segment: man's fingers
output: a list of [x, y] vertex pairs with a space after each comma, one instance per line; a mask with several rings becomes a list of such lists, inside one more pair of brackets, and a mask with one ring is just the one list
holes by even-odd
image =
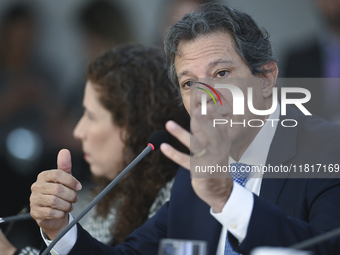
[[163, 154], [176, 163], [181, 166], [187, 169], [190, 169], [190, 156], [184, 153], [178, 151], [168, 144], [164, 143], [163, 143], [160, 148]]
[[58, 183], [76, 191], [78, 191], [82, 188], [81, 184], [76, 178], [69, 174], [61, 170], [57, 169], [58, 170], [51, 170], [42, 172], [38, 175], [38, 179], [37, 183], [41, 182], [52, 183]]
[[200, 151], [204, 148], [201, 143], [186, 130], [179, 125], [173, 121], [168, 121], [166, 124], [166, 128], [170, 134], [174, 136], [177, 139], [190, 150], [190, 152], [194, 154], [199, 152]]
[[210, 105], [207, 106], [208, 115], [202, 116], [200, 112], [196, 109], [192, 110], [191, 120], [192, 126], [191, 124], [191, 129], [193, 133], [193, 136], [197, 138], [201, 143], [205, 145], [204, 147], [207, 148], [208, 146], [214, 151], [219, 150], [219, 148], [229, 148], [230, 145], [229, 132], [227, 125], [216, 125], [214, 128], [213, 123], [214, 119], [221, 119], [221, 115], [213, 109], [214, 108]]
[[67, 213], [63, 211], [48, 207], [42, 207], [37, 210], [33, 210], [31, 214], [31, 215], [37, 222], [39, 226], [43, 227], [41, 223], [42, 221], [59, 219], [63, 219], [66, 215]]
[[32, 185], [32, 192], [34, 192], [40, 195], [40, 194], [45, 195], [52, 195], [64, 200], [70, 203], [76, 203], [78, 200], [77, 192], [67, 187], [60, 184], [51, 183], [47, 183], [43, 184], [36, 183]]
[[190, 149], [190, 136], [189, 132], [184, 129], [179, 125], [173, 121], [168, 121], [165, 126], [168, 132], [176, 138], [184, 145], [189, 149]]
[[60, 169], [64, 171], [69, 174], [73, 174], [71, 172], [72, 168], [71, 157], [70, 151], [66, 149], [63, 149], [59, 151], [57, 158], [57, 165], [58, 169]]
[[61, 211], [67, 212], [71, 212], [73, 209], [73, 204], [60, 198], [52, 195], [45, 195], [37, 197], [36, 197], [34, 202], [31, 202], [40, 207], [47, 207]]

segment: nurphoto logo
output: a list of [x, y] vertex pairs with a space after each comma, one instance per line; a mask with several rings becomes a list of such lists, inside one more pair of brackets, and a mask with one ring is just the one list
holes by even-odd
[[[211, 97], [217, 107], [217, 103], [215, 97], [219, 100], [221, 107], [222, 103], [220, 96], [216, 90], [217, 89], [227, 89], [231, 92], [233, 101], [233, 115], [245, 115], [245, 97], [242, 90], [238, 86], [230, 84], [215, 84], [214, 87], [205, 83], [195, 81], [197, 83], [206, 87], [207, 89], [199, 87], [195, 88], [205, 91], [201, 96], [201, 115], [207, 115], [207, 94]], [[304, 88], [292, 87], [281, 87], [281, 115], [286, 117], [287, 109], [286, 111], [287, 105], [295, 105], [305, 115], [312, 115], [303, 104], [309, 102], [311, 98], [311, 94], [310, 91]], [[266, 116], [274, 113], [278, 106], [278, 88], [274, 86], [272, 93], [272, 105], [270, 109], [264, 110], [255, 109], [253, 101], [253, 87], [247, 87], [247, 104], [249, 111], [255, 115], [262, 116]], [[251, 127], [261, 127], [266, 123], [260, 119], [252, 119], [247, 121], [235, 123], [233, 124], [241, 124], [245, 126], [247, 124]], [[292, 119], [283, 119], [280, 124], [285, 127], [294, 127], [298, 124], [296, 120]], [[232, 120], [222, 119], [214, 119], [213, 126], [230, 123], [233, 126]], [[302, 94], [303, 98], [287, 98], [288, 93]], [[272, 126], [274, 126], [274, 121], [281, 121], [276, 119], [266, 119], [267, 122], [272, 122]], [[214, 94], [214, 95], [209, 91], [210, 89]]]

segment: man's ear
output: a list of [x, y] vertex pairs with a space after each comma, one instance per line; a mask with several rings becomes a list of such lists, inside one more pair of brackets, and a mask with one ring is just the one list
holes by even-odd
[[267, 72], [259, 74], [259, 77], [263, 78], [262, 89], [264, 98], [267, 98], [271, 96], [272, 94], [272, 90], [275, 86], [277, 81], [278, 72], [278, 68], [275, 61], [271, 61], [271, 62], [264, 64], [262, 67], [263, 70], [267, 70], [265, 71]]

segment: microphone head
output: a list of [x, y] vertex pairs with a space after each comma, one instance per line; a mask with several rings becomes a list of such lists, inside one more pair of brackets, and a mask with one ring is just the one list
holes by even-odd
[[148, 144], [152, 144], [153, 150], [155, 150], [159, 149], [161, 144], [168, 141], [168, 136], [166, 132], [162, 130], [160, 130], [156, 132], [148, 139]]

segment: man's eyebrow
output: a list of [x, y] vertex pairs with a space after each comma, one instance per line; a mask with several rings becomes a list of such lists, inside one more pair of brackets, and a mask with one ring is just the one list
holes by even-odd
[[225, 59], [220, 58], [220, 59], [215, 60], [209, 63], [208, 65], [211, 67], [211, 66], [215, 66], [219, 64], [224, 64], [224, 63], [228, 64], [232, 64], [233, 62], [233, 61]]
[[[233, 62], [233, 61], [225, 59], [220, 58], [220, 59], [215, 60], [209, 63], [208, 66], [210, 67], [215, 66], [219, 64], [232, 64]], [[178, 80], [189, 73], [191, 72], [189, 70], [185, 70], [183, 71], [182, 72], [178, 74]]]
[[179, 72], [178, 79], [178, 80], [183, 76], [187, 75], [189, 72], [188, 70], [186, 70], [182, 71], [180, 74]]

